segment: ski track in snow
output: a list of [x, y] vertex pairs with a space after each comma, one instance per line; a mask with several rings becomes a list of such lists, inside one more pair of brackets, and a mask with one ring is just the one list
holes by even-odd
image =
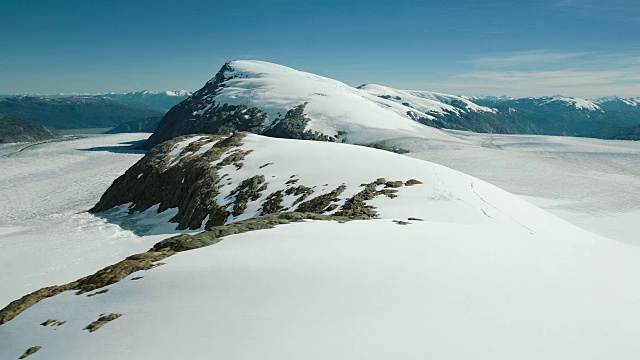
[[517, 195], [562, 218], [589, 231], [620, 241], [640, 244], [640, 232], [634, 224], [634, 220], [640, 219], [640, 142], [552, 136], [484, 134], [450, 130], [446, 132], [465, 141], [454, 143], [408, 138], [387, 141], [391, 145], [410, 150], [409, 156], [422, 159], [452, 168], [486, 181]]

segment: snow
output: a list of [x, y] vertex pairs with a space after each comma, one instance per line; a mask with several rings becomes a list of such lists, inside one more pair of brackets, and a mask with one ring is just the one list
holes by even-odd
[[610, 97], [604, 97], [594, 100], [597, 104], [601, 104], [611, 102], [619, 101], [627, 105], [634, 107], [638, 107], [640, 104], [640, 97], [632, 98], [625, 98], [614, 96]]
[[186, 90], [171, 90], [169, 91], [165, 91], [164, 94], [168, 96], [178, 96], [176, 97], [190, 96], [191, 94], [192, 93]]
[[640, 142], [606, 140], [555, 136], [480, 134], [471, 132], [447, 130], [449, 134], [463, 138], [465, 143], [450, 143], [411, 138], [396, 139], [385, 145], [401, 147], [410, 151], [407, 155], [447, 166], [487, 181], [501, 188], [518, 195], [568, 221], [592, 232], [623, 242], [639, 244], [640, 233], [634, 223], [634, 219], [640, 219]]
[[556, 96], [549, 98], [542, 103], [542, 105], [549, 103], [556, 102], [565, 103], [570, 106], [574, 106], [575, 108], [584, 110], [593, 111], [602, 111], [599, 105], [598, 105], [593, 101], [579, 98]]
[[[379, 85], [371, 84], [367, 84], [358, 88], [376, 96], [387, 96], [391, 100], [401, 104], [408, 103], [410, 107], [427, 114], [434, 113], [443, 115], [447, 113], [452, 113], [457, 114], [474, 111], [479, 112], [490, 112], [494, 113], [498, 110], [488, 107], [480, 106], [463, 97], [427, 91], [405, 90], [401, 90]], [[465, 108], [463, 109], [450, 105], [456, 103]]]
[[[13, 359], [33, 345], [43, 346], [33, 359], [167, 359], [214, 357], [238, 359], [325, 359], [329, 358], [406, 359], [624, 359], [640, 352], [640, 311], [637, 306], [640, 289], [640, 247], [595, 235], [530, 204], [521, 198], [478, 179], [440, 165], [397, 154], [354, 145], [270, 138], [248, 134], [243, 140], [242, 150], [255, 150], [245, 157], [243, 168], [225, 167], [227, 192], [248, 176], [265, 175], [268, 192], [285, 189], [292, 176], [300, 183], [327, 192], [344, 183], [347, 187], [343, 199], [362, 189], [360, 185], [384, 176], [388, 180], [419, 179], [423, 184], [399, 188], [398, 198], [378, 197], [368, 203], [377, 207], [381, 219], [343, 223], [311, 221], [229, 236], [216, 245], [181, 253], [164, 260], [165, 265], [132, 275], [108, 288], [110, 292], [89, 298], [69, 292], [44, 300], [0, 328], [0, 358]], [[565, 191], [573, 179], [558, 178], [562, 188], [540, 180], [577, 169], [559, 169], [582, 156], [582, 176], [592, 170], [590, 185], [606, 184], [616, 176], [603, 179], [600, 167], [614, 159], [621, 161], [613, 168], [623, 184], [629, 184], [637, 166], [625, 177], [622, 168], [634, 165], [635, 143], [552, 137], [502, 136], [449, 131], [449, 136], [464, 138], [459, 142], [402, 138], [400, 144], [444, 162], [456, 160], [476, 173], [482, 169], [505, 183], [536, 190]], [[157, 226], [175, 214], [176, 208], [156, 216], [154, 208], [130, 216], [125, 205], [103, 215], [105, 236], [94, 236], [97, 226], [85, 220], [79, 221], [94, 249], [78, 241], [56, 245], [78, 253], [57, 255], [98, 266], [107, 252], [126, 253], [134, 248], [149, 248], [149, 236], [161, 237], [174, 230]], [[31, 156], [39, 163], [82, 169], [89, 165], [81, 161], [65, 163], [59, 157], [78, 156], [76, 148], [124, 140], [128, 135], [115, 135], [47, 146]], [[101, 153], [90, 164], [115, 163], [121, 172], [140, 154]], [[118, 224], [148, 237], [125, 236], [132, 248], [102, 242]], [[103, 313], [123, 314], [93, 334], [83, 329]], [[0, 237], [20, 231], [25, 223], [16, 221], [0, 226]], [[265, 197], [248, 203], [247, 212], [232, 221], [256, 215]], [[24, 247], [33, 250], [49, 242], [32, 236]], [[28, 277], [41, 265], [15, 263]], [[49, 318], [67, 322], [63, 326], [47, 327], [38, 325]], [[392, 220], [424, 219], [400, 226]], [[24, 204], [38, 202], [22, 193]], [[3, 277], [1, 289], [12, 289]], [[85, 203], [97, 200], [79, 195]], [[637, 203], [631, 193], [628, 204]], [[15, 246], [7, 248], [15, 256]], [[33, 258], [46, 257], [46, 251]], [[79, 254], [93, 258], [81, 260]], [[74, 228], [59, 226], [60, 231]]]
[[[246, 158], [243, 169], [271, 160], [268, 174], [283, 177], [294, 170], [301, 183], [343, 179], [349, 184], [378, 176], [393, 178], [414, 177], [426, 183], [402, 189], [398, 198], [378, 202], [383, 219], [343, 223], [311, 221], [226, 237], [221, 243], [167, 258], [164, 266], [136, 274], [110, 287], [108, 293], [93, 297], [77, 296], [72, 291], [42, 302], [0, 328], [0, 358], [14, 358], [36, 343], [43, 348], [37, 355], [49, 359], [89, 358], [96, 359], [199, 358], [205, 356], [239, 359], [407, 358], [488, 359], [587, 359], [628, 358], [639, 351], [640, 315], [636, 302], [640, 285], [640, 250], [581, 230], [495, 187], [447, 168], [415, 159], [363, 147], [249, 136], [244, 146], [261, 148]], [[102, 313], [124, 314], [93, 334], [82, 329]], [[318, 168], [298, 167], [304, 159], [305, 153], [309, 161], [340, 155], [341, 163], [315, 162]], [[398, 226], [392, 219], [405, 219], [409, 214], [425, 219]], [[54, 328], [37, 325], [49, 318], [68, 322]], [[361, 163], [364, 158], [376, 160], [376, 167]], [[129, 281], [139, 275], [144, 279]]]
[[[3, 146], [0, 150], [0, 266], [0, 307], [4, 307], [7, 303], [42, 287], [65, 283], [94, 272], [131, 254], [145, 251], [155, 243], [166, 237], [175, 233], [175, 224], [167, 224], [168, 217], [152, 216], [159, 226], [150, 236], [140, 236], [115, 224], [119, 215], [114, 210], [111, 221], [84, 212], [96, 203], [112, 181], [143, 156], [143, 152], [131, 150], [130, 143], [146, 139], [150, 134], [117, 134], [92, 136], [73, 140], [30, 144], [26, 143]], [[142, 215], [127, 217], [128, 221], [138, 224]], [[151, 228], [150, 223], [144, 223], [147, 229]]]
[[207, 137], [193, 137], [178, 143], [177, 143], [169, 154], [169, 161], [170, 165], [174, 165], [178, 163], [182, 157], [187, 155], [180, 156], [184, 150], [187, 146], [194, 142], [202, 139]]
[[407, 114], [407, 107], [392, 101], [380, 98], [365, 91], [354, 88], [338, 81], [313, 74], [295, 70], [284, 66], [260, 61], [232, 61], [229, 66], [234, 70], [225, 72], [225, 77], [230, 79], [225, 82], [225, 86], [217, 96], [207, 100], [211, 102], [202, 105], [202, 109], [210, 107], [212, 103], [257, 107], [267, 113], [269, 125], [284, 117], [288, 110], [307, 102], [305, 113], [310, 119], [307, 129], [321, 132], [331, 136], [337, 135], [338, 131], [347, 131], [347, 142], [354, 143], [366, 142], [412, 133], [418, 133], [425, 137], [453, 141], [458, 141], [436, 129], [425, 126], [411, 119]]

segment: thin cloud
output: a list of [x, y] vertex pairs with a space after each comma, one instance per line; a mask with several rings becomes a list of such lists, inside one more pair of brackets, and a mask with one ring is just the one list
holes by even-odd
[[595, 15], [612, 19], [627, 21], [637, 22], [640, 11], [640, 6], [638, 6], [637, 0], [556, 0], [548, 3], [548, 7], [552, 10], [560, 10], [581, 15]]
[[568, 52], [545, 50], [532, 50], [532, 51], [496, 54], [471, 59], [463, 62], [469, 65], [469, 71], [453, 75], [448, 81], [426, 84], [404, 84], [405, 87], [438, 89], [443, 91], [471, 95], [506, 95], [522, 97], [529, 96], [540, 96], [558, 94], [581, 97], [622, 96], [640, 96], [640, 54], [632, 52], [620, 53]]
[[563, 52], [547, 50], [532, 50], [509, 53], [503, 53], [487, 56], [477, 57], [463, 62], [463, 63], [484, 68], [503, 68], [539, 66], [552, 64], [588, 56], [594, 53], [586, 52]]

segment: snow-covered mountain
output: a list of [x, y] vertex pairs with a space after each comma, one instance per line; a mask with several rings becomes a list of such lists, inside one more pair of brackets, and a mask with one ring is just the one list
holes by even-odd
[[177, 136], [193, 133], [206, 133], [223, 134], [232, 131], [247, 131], [278, 137], [335, 141], [365, 144], [397, 137], [412, 136], [450, 141], [456, 140], [431, 128], [443, 128], [493, 133], [511, 133], [590, 136], [610, 126], [632, 126], [638, 123], [637, 116], [619, 112], [605, 112], [595, 101], [560, 96], [514, 99], [502, 97], [465, 97], [426, 91], [401, 90], [379, 85], [368, 84], [355, 88], [336, 80], [262, 61], [233, 61], [224, 65], [215, 77], [188, 98], [170, 110], [146, 145], [149, 148]]
[[[365, 143], [387, 137], [414, 135], [456, 141], [442, 132], [421, 124], [415, 120], [422, 117], [430, 119], [434, 117], [422, 111], [402, 104], [393, 99], [384, 98], [365, 90], [355, 88], [335, 80], [275, 64], [259, 61], [233, 61], [224, 65], [218, 74], [190, 97], [169, 111], [148, 143], [150, 147], [177, 136], [192, 133], [226, 133], [232, 130], [249, 131], [275, 136], [297, 138], [322, 138], [333, 141], [344, 141], [352, 143]], [[431, 100], [432, 109], [455, 109], [455, 107], [437, 100]], [[420, 103], [427, 103], [427, 98]]]
[[606, 110], [631, 111], [636, 112], [640, 112], [640, 97], [631, 98], [613, 97], [607, 97], [594, 100], [600, 105], [600, 106]]
[[557, 96], [553, 96], [549, 97], [538, 98], [542, 102], [538, 105], [541, 106], [552, 103], [556, 104], [560, 104], [565, 106], [574, 107], [579, 110], [594, 111], [602, 111], [599, 105], [598, 105], [593, 101], [585, 99], [571, 97]]
[[101, 271], [65, 285], [49, 287], [18, 300], [0, 312], [0, 358], [14, 359], [26, 353], [36, 359], [161, 359], [217, 357], [237, 359], [417, 358], [477, 359], [587, 359], [624, 358], [639, 351], [640, 318], [636, 298], [640, 288], [640, 254], [637, 249], [583, 231], [490, 184], [445, 167], [392, 153], [353, 145], [271, 138], [252, 134], [236, 134], [232, 136], [194, 135], [177, 138], [156, 147], [114, 183], [97, 206], [106, 219], [117, 219], [126, 230], [147, 231], [160, 221], [207, 231], [162, 240], [146, 252], [132, 256]]

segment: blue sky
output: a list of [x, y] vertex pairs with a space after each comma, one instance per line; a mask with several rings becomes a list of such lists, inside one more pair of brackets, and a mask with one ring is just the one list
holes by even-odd
[[617, 95], [640, 97], [640, 0], [631, 0], [445, 1], [348, 1], [230, 1], [224, 0], [144, 1], [55, 1], [21, 1], [5, 0], [0, 3], [0, 93], [54, 93], [181, 89], [196, 90], [212, 77], [225, 61], [236, 59], [256, 59], [274, 62], [337, 79], [352, 85], [375, 83], [398, 87], [474, 95], [484, 94], [526, 96], [560, 94], [585, 97]]

